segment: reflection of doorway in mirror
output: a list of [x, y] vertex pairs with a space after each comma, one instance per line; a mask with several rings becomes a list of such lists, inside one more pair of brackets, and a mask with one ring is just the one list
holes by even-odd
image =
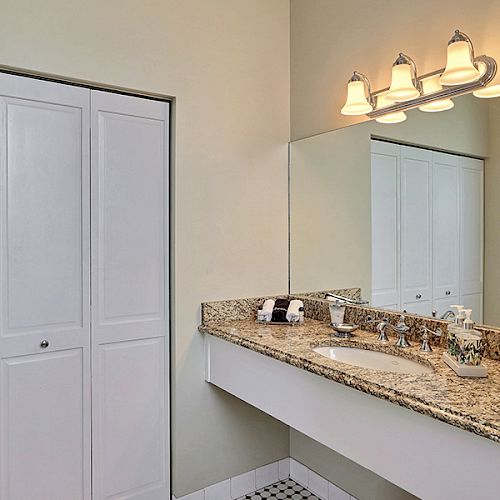
[[461, 304], [473, 310], [473, 320], [483, 322], [483, 234], [484, 164], [483, 160], [372, 139], [371, 144], [372, 237], [372, 302], [374, 306], [428, 316], [444, 314], [453, 304]]

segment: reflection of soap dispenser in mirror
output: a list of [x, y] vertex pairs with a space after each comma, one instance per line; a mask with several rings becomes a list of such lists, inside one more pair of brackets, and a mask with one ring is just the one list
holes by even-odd
[[[443, 359], [459, 376], [470, 377], [487, 377], [487, 369], [481, 363], [483, 349], [482, 338], [482, 333], [474, 328], [474, 323], [471, 318], [472, 310], [462, 308], [459, 312], [463, 323], [461, 327], [457, 324], [453, 325], [449, 325], [448, 346], [448, 352], [443, 353]], [[454, 354], [450, 353], [450, 331], [454, 342], [452, 349]]]
[[449, 354], [454, 358], [457, 354], [457, 350], [456, 333], [462, 331], [463, 327], [463, 323], [465, 319], [464, 309], [464, 305], [450, 305], [451, 309], [455, 312], [455, 316], [454, 323], [452, 323], [447, 326], [447, 350]]

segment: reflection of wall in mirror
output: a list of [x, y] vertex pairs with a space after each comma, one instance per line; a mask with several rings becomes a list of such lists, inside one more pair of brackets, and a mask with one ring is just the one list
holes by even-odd
[[442, 113], [423, 113], [417, 110], [410, 111], [406, 122], [396, 125], [383, 125], [371, 121], [294, 142], [291, 147], [291, 290], [296, 292], [341, 287], [361, 286], [366, 297], [371, 289], [371, 219], [370, 136], [381, 137], [404, 143], [424, 146], [435, 149], [486, 158], [485, 176], [486, 182], [485, 205], [486, 239], [485, 322], [500, 325], [500, 317], [495, 317], [500, 291], [500, 269], [496, 275], [493, 269], [500, 256], [499, 210], [500, 206], [500, 141], [494, 139], [500, 133], [500, 105], [493, 101], [481, 100], [468, 96], [455, 99], [455, 108]]

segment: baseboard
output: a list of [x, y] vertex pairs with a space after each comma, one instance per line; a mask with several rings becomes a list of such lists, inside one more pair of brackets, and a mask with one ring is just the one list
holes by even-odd
[[225, 480], [179, 498], [172, 496], [172, 500], [235, 500], [277, 482], [290, 478], [306, 488], [322, 500], [358, 500], [342, 490], [299, 462], [291, 458], [287, 458], [278, 461]]

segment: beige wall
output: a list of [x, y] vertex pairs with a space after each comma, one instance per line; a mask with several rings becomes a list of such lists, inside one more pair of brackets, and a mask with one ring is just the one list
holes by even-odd
[[[197, 334], [201, 300], [260, 295], [283, 292], [287, 285], [287, 143], [289, 134], [289, 0], [105, 0], [47, 0], [43, 2], [1, 0], [0, 64], [176, 96], [174, 192], [175, 293], [173, 362], [175, 381], [173, 479], [175, 495], [180, 495], [288, 455], [288, 430], [284, 425], [207, 385], [203, 379], [203, 349], [201, 335]], [[269, 219], [283, 223], [264, 224]]]
[[486, 53], [500, 60], [500, 31], [497, 26], [500, 16], [500, 1], [480, 0], [473, 2], [466, 0], [386, 0], [382, 1], [364, 0], [351, 1], [347, 0], [291, 0], [291, 120], [292, 140], [331, 130], [347, 125], [355, 120], [342, 116], [340, 110], [345, 100], [347, 82], [354, 69], [365, 73], [371, 81], [374, 90], [389, 86], [391, 67], [399, 52], [403, 51], [414, 58], [421, 75], [445, 66], [447, 43], [454, 29], [459, 28], [468, 34], [474, 42], [477, 54]]
[[[415, 110], [408, 112], [408, 119], [400, 124], [386, 125], [371, 121], [347, 127], [293, 142], [291, 146], [290, 211], [290, 262], [291, 292], [299, 292], [348, 287], [362, 287], [363, 298], [370, 299], [371, 289], [371, 175], [370, 137], [375, 137], [452, 152], [483, 157], [488, 157], [489, 129], [488, 109], [492, 101], [478, 99], [472, 96], [456, 98], [454, 108], [444, 113], [425, 113]], [[487, 204], [486, 214], [490, 214], [490, 224], [498, 224], [496, 205]], [[491, 192], [498, 183], [492, 182]]]
[[[363, 467], [293, 429], [290, 429], [290, 456], [307, 466], [322, 476], [360, 500], [416, 500], [416, 497]], [[379, 459], [384, 460], [383, 455]]]

